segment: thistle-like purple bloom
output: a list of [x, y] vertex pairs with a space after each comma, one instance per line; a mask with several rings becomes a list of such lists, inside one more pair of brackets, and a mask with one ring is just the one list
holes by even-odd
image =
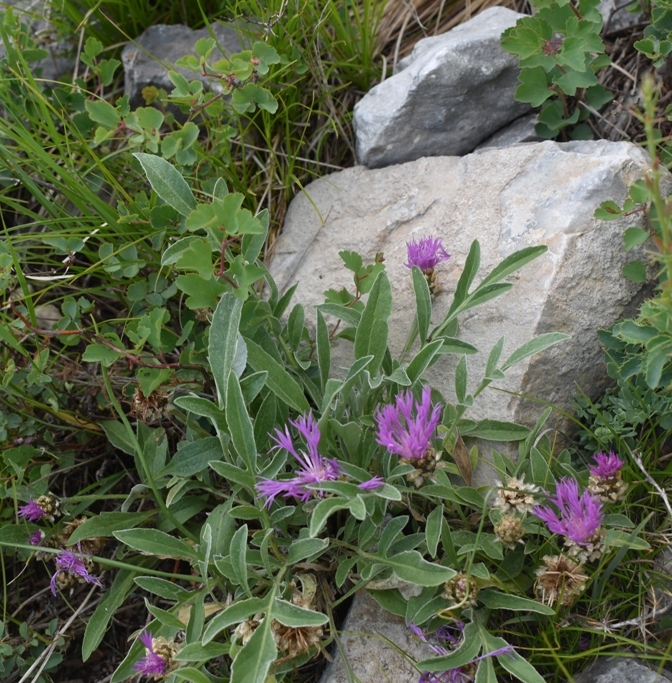
[[35, 522], [40, 520], [47, 515], [46, 511], [36, 503], [31, 496], [28, 503], [18, 508], [18, 515], [28, 521]]
[[308, 500], [313, 490], [307, 486], [338, 479], [342, 470], [340, 463], [334, 459], [326, 459], [317, 452], [321, 436], [318, 426], [311, 413], [294, 421], [290, 420], [289, 424], [295, 427], [305, 439], [308, 452], [298, 451], [295, 447], [287, 425], [284, 432], [277, 428], [274, 435], [270, 435], [276, 444], [271, 450], [282, 449], [286, 450], [299, 462], [300, 466], [292, 479], [281, 481], [262, 479], [256, 484], [256, 488], [260, 495], [267, 498], [265, 505], [269, 508], [276, 496], [295, 497], [304, 502]]
[[[514, 652], [513, 646], [508, 645], [475, 658], [466, 665], [440, 672], [423, 671], [417, 683], [470, 683], [475, 679], [463, 670], [468, 665], [474, 664], [484, 659]], [[447, 625], [438, 629], [434, 635], [434, 639], [439, 643], [450, 643], [451, 648], [458, 647], [465, 624], [457, 620], [454, 627]], [[434, 644], [428, 640], [423, 631], [410, 622], [409, 628], [416, 636], [430, 647], [434, 653], [440, 656], [445, 656], [451, 653], [451, 650], [439, 644]], [[458, 637], [453, 636], [450, 631], [457, 630]]]
[[421, 238], [419, 242], [414, 241], [406, 243], [408, 260], [406, 264], [407, 269], [416, 266], [423, 271], [430, 271], [434, 269], [438, 263], [445, 261], [450, 258], [450, 254], [447, 253], [443, 246], [441, 238], [429, 236]]
[[84, 560], [73, 552], [63, 549], [56, 557], [55, 562], [57, 569], [53, 575], [50, 582], [51, 593], [55, 596], [57, 591], [57, 579], [60, 574], [67, 573], [73, 576], [78, 577], [84, 581], [102, 587], [102, 583], [98, 577], [91, 575]]
[[551, 508], [547, 506], [538, 506], [533, 509], [533, 513], [545, 522], [549, 530], [554, 533], [563, 535], [578, 545], [587, 545], [595, 536], [599, 530], [603, 521], [602, 505], [599, 497], [587, 490], [579, 497], [578, 482], [566, 476], [556, 485], [556, 492], [554, 496], [548, 496], [547, 500], [559, 509], [560, 516]]
[[379, 476], [376, 476], [368, 480], [359, 484], [358, 488], [366, 491], [370, 490], [374, 490], [383, 486], [384, 486], [385, 482], [383, 478]]
[[431, 406], [431, 389], [427, 385], [422, 392], [422, 398], [420, 402], [415, 400], [410, 390], [397, 395], [394, 404], [385, 405], [376, 412], [377, 430], [376, 442], [395, 454], [406, 459], [420, 459], [424, 457], [435, 435], [436, 429], [440, 421], [442, 409], [441, 405]]
[[593, 458], [596, 464], [587, 466], [591, 474], [602, 479], [610, 479], [623, 467], [624, 463], [617, 454], [612, 451], [610, 451], [609, 455], [603, 452], [598, 452]]
[[166, 670], [167, 662], [165, 658], [155, 652], [153, 648], [153, 633], [144, 630], [138, 638], [146, 648], [146, 652], [145, 656], [134, 664], [134, 670], [142, 675], [149, 676], [160, 676], [164, 674]]

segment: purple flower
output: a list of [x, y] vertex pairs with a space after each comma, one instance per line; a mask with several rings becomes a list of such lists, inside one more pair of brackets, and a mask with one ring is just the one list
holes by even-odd
[[358, 488], [366, 491], [370, 490], [374, 490], [383, 486], [384, 486], [385, 482], [383, 478], [379, 476], [376, 476], [368, 480], [359, 484]]
[[415, 400], [410, 390], [397, 395], [395, 403], [386, 405], [379, 409], [375, 416], [378, 426], [376, 441], [390, 452], [406, 459], [420, 459], [425, 456], [441, 418], [441, 405], [431, 406], [431, 389], [427, 385], [423, 390], [421, 403]]
[[280, 448], [288, 451], [299, 462], [300, 466], [292, 479], [281, 481], [263, 479], [255, 486], [260, 495], [267, 498], [265, 505], [270, 506], [276, 496], [295, 497], [304, 502], [308, 500], [313, 492], [309, 485], [336, 480], [340, 476], [342, 468], [338, 461], [334, 459], [327, 459], [319, 454], [318, 447], [321, 436], [319, 429], [311, 413], [294, 421], [290, 420], [289, 424], [295, 427], [304, 438], [307, 445], [307, 452], [296, 450], [287, 426], [284, 431], [277, 429], [275, 435], [270, 435], [276, 444], [271, 450]]
[[57, 590], [57, 580], [60, 574], [68, 574], [83, 582], [91, 583], [96, 585], [102, 587], [100, 579], [90, 574], [91, 561], [77, 556], [73, 551], [61, 550], [57, 556], [55, 562], [57, 569], [53, 575], [50, 582], [51, 592], [55, 597]]
[[450, 254], [446, 252], [443, 246], [441, 238], [429, 236], [421, 238], [419, 242], [414, 241], [406, 243], [408, 261], [405, 265], [409, 268], [416, 266], [423, 271], [428, 271], [433, 270], [438, 263], [445, 261], [450, 258]]
[[167, 662], [165, 658], [155, 652], [153, 646], [153, 633], [144, 630], [138, 638], [146, 648], [146, 653], [144, 657], [135, 663], [133, 669], [142, 675], [149, 676], [160, 676], [165, 673]]
[[28, 541], [31, 546], [40, 546], [45, 536], [44, 531], [38, 530], [29, 535]]
[[604, 479], [610, 479], [623, 467], [624, 463], [617, 454], [610, 450], [609, 456], [603, 452], [598, 452], [593, 458], [596, 464], [597, 465], [587, 465], [591, 475]]
[[47, 515], [46, 511], [31, 497], [26, 505], [21, 506], [18, 510], [18, 515], [29, 521], [34, 522], [40, 520]]
[[549, 506], [538, 506], [533, 509], [533, 513], [545, 522], [550, 531], [557, 534], [562, 534], [578, 545], [587, 545], [596, 535], [603, 521], [602, 505], [598, 496], [586, 490], [580, 497], [576, 480], [566, 477], [557, 484], [555, 496], [548, 496], [548, 501], [559, 509], [560, 517]]

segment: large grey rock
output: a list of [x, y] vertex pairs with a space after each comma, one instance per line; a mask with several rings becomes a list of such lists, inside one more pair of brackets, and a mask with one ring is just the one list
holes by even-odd
[[[174, 69], [176, 61], [189, 54], [195, 54], [194, 45], [199, 39], [212, 37], [208, 29], [193, 30], [184, 25], [155, 25], [150, 27], [135, 40], [127, 44], [122, 52], [122, 62], [125, 73], [125, 94], [129, 95], [133, 106], [143, 105], [142, 90], [149, 85], [164, 89], [170, 92], [174, 87], [168, 76], [169, 67]], [[242, 46], [237, 33], [233, 28], [220, 23], [211, 24], [219, 46], [223, 48], [225, 55], [242, 51]], [[183, 69], [176, 69], [190, 81], [198, 79], [215, 92], [221, 92], [221, 88], [214, 80], [201, 76], [196, 72]], [[221, 58], [221, 53], [216, 47], [212, 57], [213, 61]]]
[[514, 101], [518, 73], [517, 58], [504, 52], [499, 45], [502, 32], [524, 15], [502, 7], [493, 7], [443, 35], [422, 40], [416, 45], [411, 56], [399, 63], [400, 71], [372, 89], [354, 108], [357, 156], [361, 164], [375, 168], [406, 162], [425, 156], [463, 155], [473, 151], [477, 145], [507, 124], [530, 110], [530, 105]]
[[[621, 276], [622, 265], [634, 257], [623, 250], [621, 234], [636, 218], [606, 223], [593, 218], [594, 211], [604, 199], [623, 200], [631, 183], [650, 168], [645, 153], [634, 144], [599, 141], [560, 143], [548, 141], [484, 151], [464, 157], [434, 157], [378, 170], [354, 167], [313, 182], [291, 204], [269, 268], [283, 291], [298, 281], [295, 300], [308, 305], [321, 304], [325, 289], [352, 288], [351, 273], [343, 268], [338, 252], [345, 249], [358, 251], [369, 264], [377, 252], [383, 251], [394, 298], [389, 341], [392, 352], [398, 357], [413, 321], [415, 305], [409, 270], [405, 267], [407, 241], [427, 235], [439, 235], [453, 258], [437, 267], [443, 289], [433, 302], [432, 321], [437, 325], [447, 313], [472, 240], [478, 239], [481, 246], [481, 268], [476, 283], [508, 254], [527, 246], [547, 244], [548, 252], [508, 279], [516, 285], [510, 292], [461, 316], [459, 336], [478, 347], [481, 353], [468, 357], [470, 391], [481, 380], [488, 353], [501, 336], [505, 336], [503, 359], [540, 332], [571, 333], [572, 339], [512, 367], [497, 388], [532, 396], [569, 410], [578, 385], [594, 399], [609, 385], [597, 332], [635, 309], [641, 288]], [[465, 417], [508, 420], [532, 426], [543, 409], [532, 402], [489, 388], [479, 396]], [[426, 373], [427, 379], [450, 400], [454, 398], [453, 379], [456, 356], [446, 356]], [[333, 355], [333, 368], [351, 363], [352, 345], [343, 341]]]
[[574, 683], [666, 683], [672, 679], [669, 673], [664, 671], [658, 672], [657, 668], [650, 668], [643, 663], [631, 658], [612, 657], [607, 659], [597, 660], [594, 664], [578, 674], [574, 678]]
[[[358, 680], [362, 683], [380, 683], [385, 680], [395, 683], [417, 683], [419, 676], [417, 669], [395, 648], [384, 640], [389, 640], [415, 661], [434, 656], [429, 647], [412, 636], [403, 619], [384, 610], [369, 595], [359, 595], [355, 597], [339, 636], [347, 659], [347, 666], [341, 653], [336, 649], [334, 661], [326, 668], [322, 678], [322, 683], [349, 683], [353, 680]], [[349, 666], [354, 677], [347, 676]]]

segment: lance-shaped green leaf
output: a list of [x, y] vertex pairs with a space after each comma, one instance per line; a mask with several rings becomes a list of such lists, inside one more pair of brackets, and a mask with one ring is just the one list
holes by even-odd
[[501, 368], [504, 371], [523, 360], [544, 350], [557, 343], [571, 338], [571, 335], [556, 332], [542, 334], [523, 344], [510, 355]]
[[425, 345], [427, 340], [431, 315], [431, 299], [430, 292], [426, 277], [417, 266], [413, 266], [412, 273], [413, 286], [416, 300], [416, 318], [421, 347]]
[[255, 630], [250, 639], [237, 654], [232, 664], [231, 677], [231, 683], [265, 683], [270, 667], [277, 655], [277, 649], [273, 632], [271, 628], [273, 615], [267, 613], [265, 617]]
[[248, 529], [247, 525], [242, 525], [234, 534], [231, 540], [230, 551], [230, 557], [233, 570], [239, 583], [248, 595], [251, 595], [248, 584], [247, 569], [247, 555]]
[[226, 419], [229, 426], [232, 441], [237, 453], [243, 460], [249, 472], [254, 474], [256, 470], [256, 448], [253, 425], [246, 408], [239, 381], [232, 370], [229, 377], [226, 401]]
[[187, 543], [156, 529], [128, 529], [130, 530], [115, 531], [113, 535], [120, 541], [128, 546], [145, 554], [163, 557], [190, 559], [200, 559], [198, 553]]
[[89, 518], [82, 524], [76, 528], [68, 540], [67, 545], [73, 545], [87, 538], [102, 537], [112, 536], [115, 531], [128, 529], [143, 523], [150, 517], [156, 514], [156, 511], [134, 512], [118, 512], [102, 512], [97, 516]]
[[82, 644], [82, 661], [86, 662], [92, 653], [97, 649], [105, 634], [109, 623], [115, 612], [121, 605], [135, 586], [134, 582], [135, 572], [124, 570], [119, 570], [116, 575], [112, 585], [98, 604], [95, 611], [88, 620]]
[[215, 382], [220, 407], [224, 407], [229, 373], [234, 367], [236, 359], [238, 345], [245, 343], [239, 340], [238, 331], [243, 303], [230, 292], [223, 294], [214, 312], [209, 334], [208, 355], [211, 369]]
[[277, 621], [286, 626], [296, 628], [321, 626], [329, 621], [328, 617], [324, 614], [320, 612], [300, 607], [277, 597], [273, 605], [273, 616]]
[[143, 168], [152, 188], [158, 196], [183, 216], [187, 216], [196, 208], [197, 203], [189, 186], [179, 172], [167, 161], [161, 157], [144, 153], [133, 153]]
[[388, 329], [387, 322], [392, 310], [392, 296], [390, 283], [385, 272], [381, 272], [376, 279], [370, 292], [367, 303], [355, 335], [354, 350], [354, 355], [357, 360], [369, 355], [373, 355], [373, 359], [369, 367], [372, 376], [376, 374], [382, 362], [387, 347]]
[[459, 646], [448, 655], [422, 660], [417, 665], [419, 670], [433, 672], [440, 672], [461, 667], [471, 662], [478, 654], [482, 646], [482, 641], [475, 623], [469, 623], [464, 627], [462, 640]]
[[329, 338], [329, 332], [325, 321], [321, 311], [316, 308], [316, 317], [317, 321], [316, 332], [316, 348], [321, 387], [323, 392], [329, 377], [331, 362], [331, 344]]
[[555, 610], [544, 604], [528, 598], [504, 593], [490, 589], [487, 589], [479, 592], [478, 599], [487, 607], [494, 609], [503, 609], [515, 611], [529, 611], [547, 615], [555, 615]]
[[267, 612], [271, 597], [267, 596], [263, 598], [257, 597], [235, 601], [228, 607], [214, 617], [208, 624], [203, 635], [203, 644], [205, 645], [212, 641], [222, 630], [231, 626], [242, 622], [259, 612], [263, 613]]
[[450, 580], [455, 576], [456, 572], [452, 569], [425, 561], [417, 550], [407, 550], [390, 557], [383, 558], [375, 556], [374, 562], [391, 568], [400, 579], [414, 583], [421, 586], [435, 586]]
[[256, 372], [263, 371], [268, 372], [267, 385], [271, 391], [289, 406], [302, 413], [307, 413], [310, 407], [300, 386], [278, 362], [256, 343], [248, 339], [246, 341], [248, 352], [248, 363]]

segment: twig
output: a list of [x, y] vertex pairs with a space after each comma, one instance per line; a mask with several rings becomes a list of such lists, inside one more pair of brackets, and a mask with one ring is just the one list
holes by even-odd
[[667, 509], [671, 522], [672, 520], [672, 507], [664, 490], [656, 482], [645, 469], [640, 456], [635, 454], [630, 448], [626, 446], [631, 457], [643, 474], [647, 482], [653, 486], [661, 497]]
[[613, 128], [620, 134], [629, 140], [629, 135], [624, 131], [616, 125], [607, 119], [603, 116], [595, 109], [583, 101], [579, 101], [578, 104], [588, 110], [592, 114], [603, 121], [605, 123]]
[[48, 663], [50, 656], [56, 648], [59, 639], [66, 633], [70, 626], [80, 613], [83, 611], [91, 597], [98, 588], [97, 586], [93, 586], [87, 595], [64, 625], [59, 630], [54, 636], [52, 642], [36, 659], [19, 681], [18, 683], [25, 683], [32, 672], [40, 664], [39, 668], [31, 683], [35, 683]]
[[628, 626], [643, 626], [648, 620], [664, 614], [672, 609], [672, 599], [665, 606], [657, 610], [654, 608], [649, 610], [639, 617], [613, 624], [605, 624], [605, 630], [621, 628]]

